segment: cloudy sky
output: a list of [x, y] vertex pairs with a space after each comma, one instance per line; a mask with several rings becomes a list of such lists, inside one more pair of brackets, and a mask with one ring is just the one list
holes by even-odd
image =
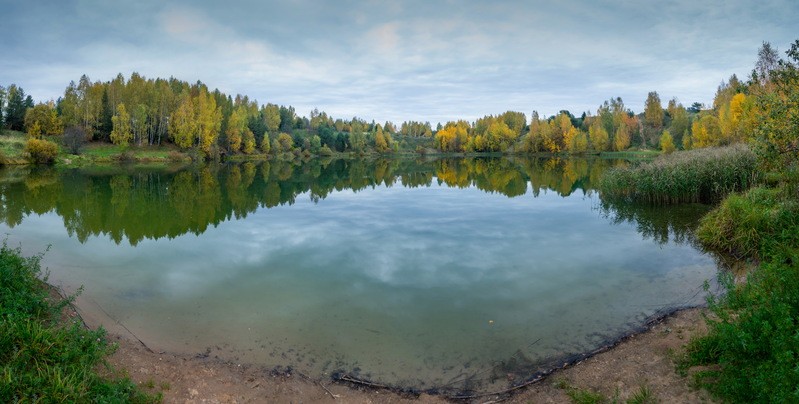
[[658, 91], [664, 101], [675, 96], [686, 105], [696, 101], [709, 104], [719, 83], [734, 73], [744, 77], [752, 70], [760, 43], [769, 41], [783, 53], [791, 42], [799, 38], [799, 2], [794, 0], [726, 1], [681, 0], [675, 1], [600, 0], [568, 1], [354, 1], [150, 1], [56, 0], [34, 1], [3, 0], [3, 38], [0, 42], [0, 85], [19, 84], [38, 101], [59, 97], [69, 81], [86, 74], [93, 80], [108, 81], [121, 71], [127, 77], [135, 71], [149, 78], [171, 76], [191, 82], [198, 80], [229, 94], [245, 94], [260, 101], [294, 106], [304, 116], [316, 107], [336, 117], [399, 122], [406, 120], [438, 122], [462, 118], [469, 119], [510, 110], [551, 114], [566, 108], [576, 114], [595, 110], [603, 100], [619, 96], [634, 110], [641, 111], [648, 91]]

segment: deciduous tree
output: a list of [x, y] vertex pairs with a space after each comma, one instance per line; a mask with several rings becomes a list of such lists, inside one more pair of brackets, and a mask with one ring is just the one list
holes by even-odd
[[661, 133], [663, 127], [664, 113], [659, 95], [658, 93], [653, 91], [648, 94], [645, 104], [644, 119], [644, 146], [647, 146], [647, 143], [655, 144]]
[[184, 93], [177, 109], [172, 113], [170, 121], [169, 135], [173, 142], [180, 148], [185, 149], [192, 147], [197, 130], [197, 124], [195, 118], [193, 101], [189, 93]]
[[127, 146], [133, 138], [133, 134], [131, 128], [131, 119], [129, 114], [127, 111], [124, 103], [120, 103], [116, 108], [116, 112], [112, 118], [113, 129], [112, 130], [110, 136], [112, 143], [123, 146]]
[[51, 136], [63, 134], [63, 126], [52, 103], [45, 104], [41, 103], [26, 111], [25, 118], [25, 127], [29, 136], [36, 138], [46, 135]]
[[672, 153], [675, 149], [675, 147], [672, 136], [668, 130], [664, 130], [660, 138], [659, 142], [660, 150], [667, 154]]
[[771, 81], [775, 89], [758, 95], [757, 101], [758, 113], [756, 131], [756, 148], [768, 165], [777, 166], [782, 168], [791, 167], [795, 168], [799, 161], [799, 40], [795, 40], [787, 52], [788, 60], [779, 60], [777, 69], [771, 71]]
[[596, 118], [589, 128], [589, 138], [592, 146], [594, 150], [599, 151], [606, 151], [610, 150], [610, 138], [608, 132], [602, 124], [602, 120]]

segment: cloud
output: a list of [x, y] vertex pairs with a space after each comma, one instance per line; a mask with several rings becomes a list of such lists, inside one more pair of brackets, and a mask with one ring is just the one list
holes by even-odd
[[631, 108], [641, 111], [647, 92], [657, 90], [662, 97], [710, 103], [718, 83], [733, 73], [744, 77], [752, 67], [760, 41], [767, 40], [784, 50], [795, 37], [791, 18], [799, 13], [799, 4], [786, 0], [774, 0], [751, 4], [741, 1], [713, 4], [686, 0], [670, 5], [624, 1], [575, 1], [539, 4], [514, 2], [435, 2], [413, 1], [387, 4], [379, 1], [346, 1], [330, 4], [299, 0], [281, 3], [250, 1], [227, 3], [199, 2], [168, 5], [158, 2], [112, 3], [90, 0], [45, 4], [16, 3], [7, 8], [7, 40], [0, 44], [0, 52], [15, 57], [0, 59], [0, 85], [19, 84], [38, 99], [58, 98], [67, 83], [85, 73], [95, 80], [108, 80], [120, 72], [128, 75], [134, 70], [148, 77], [175, 77], [192, 82], [198, 80], [233, 95], [241, 93], [263, 102], [293, 105], [303, 115], [315, 107], [343, 118], [356, 116], [380, 121], [472, 119], [509, 109], [523, 111], [594, 110], [606, 98], [621, 96]]

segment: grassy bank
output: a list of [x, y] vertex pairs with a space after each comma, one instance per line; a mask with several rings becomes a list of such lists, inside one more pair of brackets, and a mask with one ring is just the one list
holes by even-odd
[[718, 148], [710, 148], [679, 152], [660, 156], [653, 161], [627, 167], [619, 167], [609, 170], [603, 177], [600, 183], [600, 189], [604, 197], [613, 199], [654, 204], [666, 204], [704, 202], [716, 202], [730, 193], [747, 189], [758, 181], [757, 160], [756, 155], [743, 144]]
[[0, 129], [0, 164], [24, 164], [28, 162], [23, 155], [24, 146], [27, 139], [23, 133], [14, 131]]
[[746, 282], [736, 283], [731, 274], [723, 276], [727, 294], [709, 299], [710, 309], [714, 316], [709, 321], [710, 335], [691, 341], [687, 355], [680, 364], [682, 371], [694, 366], [706, 366], [706, 370], [696, 373], [696, 382], [728, 402], [799, 402], [799, 297], [799, 196], [794, 185], [782, 184], [775, 187], [757, 187], [743, 194], [731, 195], [702, 220], [698, 233], [699, 239], [707, 246], [761, 264], [747, 276]]
[[105, 366], [105, 357], [113, 350], [105, 340], [104, 330], [86, 330], [80, 323], [74, 322], [67, 324], [61, 320], [61, 313], [67, 302], [50, 300], [48, 286], [41, 280], [40, 257], [23, 257], [19, 249], [8, 248], [4, 243], [0, 252], [0, 331], [0, 402], [122, 402], [145, 403], [159, 401], [157, 397], [149, 396], [139, 391], [129, 379], [101, 376], [114, 374], [113, 370]]
[[[147, 163], [164, 164], [187, 163], [206, 159], [204, 155], [192, 149], [184, 150], [169, 142], [162, 145], [131, 145], [126, 147], [98, 141], [86, 142], [81, 146], [77, 154], [71, 153], [69, 149], [63, 145], [63, 136], [44, 136], [43, 140], [53, 143], [57, 148], [57, 155], [51, 160], [55, 165], [69, 167], [79, 167], [91, 165], [107, 165], [131, 163]], [[224, 156], [224, 160], [236, 162], [272, 160], [306, 160], [315, 158], [358, 159], [393, 158], [449, 158], [472, 157], [509, 157], [520, 156], [552, 158], [566, 158], [573, 156], [566, 152], [558, 153], [541, 152], [532, 154], [517, 152], [447, 152], [436, 149], [428, 139], [422, 140], [408, 137], [402, 140], [403, 147], [391, 153], [379, 153], [372, 149], [368, 149], [359, 153], [348, 151], [343, 152], [333, 151], [322, 152], [315, 154], [297, 149], [293, 152], [264, 154], [259, 151], [251, 154], [235, 153]], [[0, 134], [0, 165], [23, 165], [36, 163], [24, 150], [29, 137], [22, 132], [6, 130]], [[623, 152], [592, 152], [576, 154], [577, 157], [598, 156], [603, 158], [624, 159], [635, 161], [649, 161], [660, 155], [660, 151], [648, 150], [632, 150]]]
[[762, 176], [758, 173], [763, 162], [745, 146], [737, 145], [722, 148], [704, 149], [661, 156], [652, 162], [609, 170], [602, 179], [600, 188], [605, 198], [654, 204], [669, 204], [691, 202], [721, 202], [715, 209], [702, 218], [696, 234], [698, 240], [707, 248], [749, 263], [754, 269], [749, 273], [745, 282], [737, 281], [731, 273], [721, 274], [725, 294], [709, 298], [708, 335], [691, 341], [686, 356], [679, 361], [679, 370], [685, 374], [694, 369], [694, 381], [725, 402], [799, 402], [799, 270], [799, 176], [788, 167], [782, 167], [782, 171]]

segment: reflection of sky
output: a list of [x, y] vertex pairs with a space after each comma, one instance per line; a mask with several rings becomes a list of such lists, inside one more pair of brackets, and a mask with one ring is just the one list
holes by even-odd
[[[714, 271], [712, 260], [688, 246], [642, 240], [632, 223], [612, 224], [595, 209], [597, 196], [560, 196], [553, 192], [512, 198], [471, 189], [434, 186], [417, 188], [381, 187], [355, 192], [348, 190], [334, 192], [315, 204], [307, 194], [298, 196], [294, 205], [258, 209], [244, 219], [226, 221], [200, 235], [186, 234], [173, 239], [143, 240], [135, 248], [124, 242], [118, 245], [105, 236], [91, 236], [84, 245], [68, 237], [60, 218], [54, 214], [28, 217], [9, 233], [11, 245], [20, 240], [29, 254], [53, 244], [44, 262], [53, 268], [52, 281], [73, 286], [86, 285], [86, 295], [144, 335], [206, 346], [221, 338], [233, 345], [253, 343], [245, 334], [223, 335], [209, 329], [258, 329], [265, 339], [291, 341], [291, 346], [317, 356], [358, 357], [358, 364], [378, 368], [369, 358], [385, 354], [390, 339], [396, 356], [412, 362], [392, 365], [412, 376], [420, 365], [407, 358], [436, 356], [441, 364], [465, 352], [484, 361], [511, 353], [533, 334], [548, 337], [540, 345], [541, 355], [586, 348], [586, 335], [618, 329], [662, 306], [683, 304]], [[488, 344], [480, 334], [489, 318], [506, 328]]]

